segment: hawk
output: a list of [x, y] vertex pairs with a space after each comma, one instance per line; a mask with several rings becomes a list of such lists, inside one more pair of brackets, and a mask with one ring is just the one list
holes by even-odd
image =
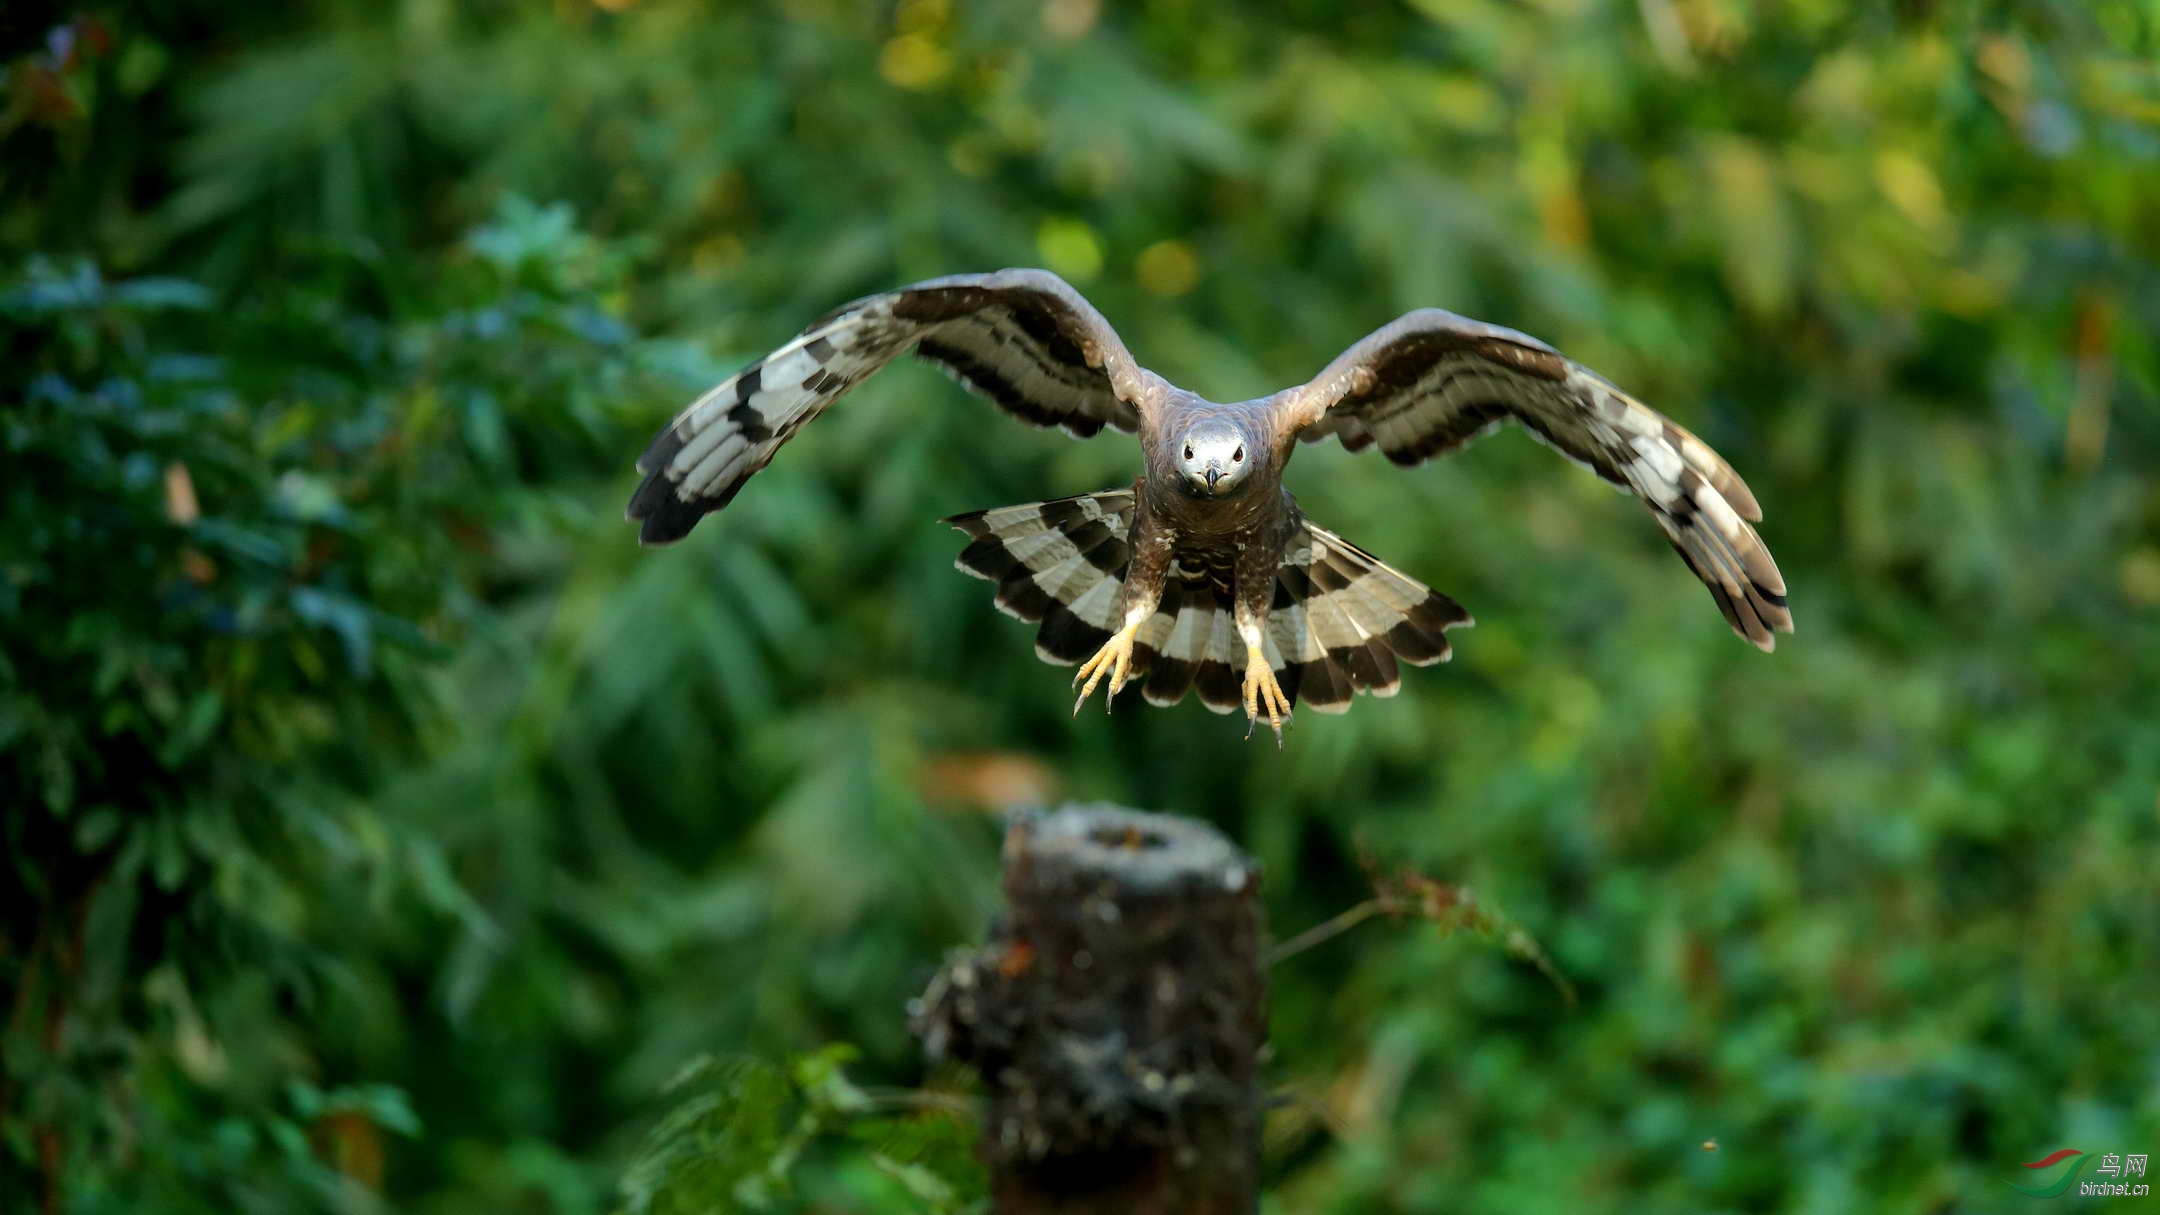
[[1297, 442], [1336, 437], [1352, 452], [1374, 447], [1401, 466], [1450, 453], [1510, 419], [1612, 484], [1639, 497], [1738, 635], [1767, 652], [1792, 623], [1780, 572], [1750, 522], [1761, 519], [1756, 499], [1729, 465], [1697, 437], [1537, 338], [1433, 308], [1410, 312], [1357, 342], [1308, 382], [1242, 403], [1212, 403], [1140, 366], [1104, 317], [1064, 280], [1044, 270], [1010, 269], [931, 280], [845, 304], [691, 403], [648, 446], [627, 512], [647, 546], [673, 543], [731, 500], [789, 439], [856, 384], [907, 351], [930, 362], [1019, 420], [1089, 438], [1107, 427], [1139, 435], [1144, 470], [1130, 487], [954, 516], [946, 520], [968, 536], [958, 568], [996, 583], [999, 608], [1039, 627], [1035, 650], [1045, 662], [1079, 665], [1075, 713], [1107, 678], [1106, 705], [1133, 679], [1151, 704], [1174, 705], [1193, 689], [1211, 710], [1267, 721], [1277, 736], [1295, 704], [1341, 713], [1359, 692], [1389, 697], [1399, 689], [1398, 661], [1424, 666], [1450, 657], [1449, 629], [1473, 623], [1462, 606], [1304, 517], [1281, 478]]

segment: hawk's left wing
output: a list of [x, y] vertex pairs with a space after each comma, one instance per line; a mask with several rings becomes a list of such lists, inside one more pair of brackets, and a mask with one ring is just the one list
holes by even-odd
[[703, 515], [723, 508], [788, 439], [860, 381], [910, 350], [1020, 420], [1087, 438], [1107, 426], [1133, 432], [1158, 380], [1140, 368], [1108, 322], [1070, 284], [1045, 270], [1011, 269], [932, 280], [848, 303], [819, 319], [792, 340], [703, 394], [656, 437], [637, 464], [645, 476], [626, 509], [644, 544], [666, 544], [684, 537]]
[[1783, 581], [1769, 551], [1747, 521], [1760, 519], [1760, 508], [1739, 475], [1696, 436], [1534, 337], [1439, 310], [1427, 309], [1407, 314], [1356, 343], [1307, 384], [1281, 395], [1281, 424], [1308, 441], [1335, 434], [1353, 452], [1376, 443], [1390, 459], [1405, 466], [1450, 453], [1506, 420], [1516, 420], [1550, 445], [1646, 503], [1674, 547], [1711, 592], [1734, 631], [1766, 652], [1774, 647], [1773, 632], [1793, 630]]

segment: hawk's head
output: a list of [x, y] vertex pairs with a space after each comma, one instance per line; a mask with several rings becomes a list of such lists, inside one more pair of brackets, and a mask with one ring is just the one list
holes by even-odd
[[1216, 417], [1199, 422], [1176, 439], [1176, 463], [1186, 489], [1197, 496], [1213, 498], [1229, 497], [1243, 490], [1258, 451], [1258, 443], [1230, 418]]

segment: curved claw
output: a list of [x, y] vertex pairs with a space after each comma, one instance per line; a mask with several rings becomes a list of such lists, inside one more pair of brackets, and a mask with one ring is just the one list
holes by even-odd
[[1073, 707], [1075, 717], [1107, 673], [1110, 681], [1105, 698], [1105, 712], [1109, 711], [1116, 695], [1126, 684], [1131, 671], [1134, 640], [1142, 622], [1136, 622], [1120, 630], [1080, 667], [1073, 680], [1076, 686], [1083, 685]]
[[1244, 707], [1248, 718], [1248, 740], [1257, 725], [1263, 711], [1274, 733], [1279, 749], [1283, 746], [1283, 726], [1292, 716], [1291, 703], [1283, 691], [1270, 664], [1258, 647], [1249, 647], [1243, 690]]

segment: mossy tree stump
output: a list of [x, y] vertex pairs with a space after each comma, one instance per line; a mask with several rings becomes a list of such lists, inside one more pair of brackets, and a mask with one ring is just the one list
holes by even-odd
[[1071, 806], [1014, 820], [1004, 844], [1003, 891], [1008, 904], [983, 948], [950, 959], [915, 1006], [913, 1026], [931, 1057], [965, 1061], [981, 1075], [989, 1107], [979, 1152], [990, 1171], [997, 1212], [1116, 1212], [1122, 1215], [1244, 1215], [1257, 1209], [1261, 1094], [1256, 1074], [1267, 1031], [1259, 866], [1205, 823], [1105, 806]]

